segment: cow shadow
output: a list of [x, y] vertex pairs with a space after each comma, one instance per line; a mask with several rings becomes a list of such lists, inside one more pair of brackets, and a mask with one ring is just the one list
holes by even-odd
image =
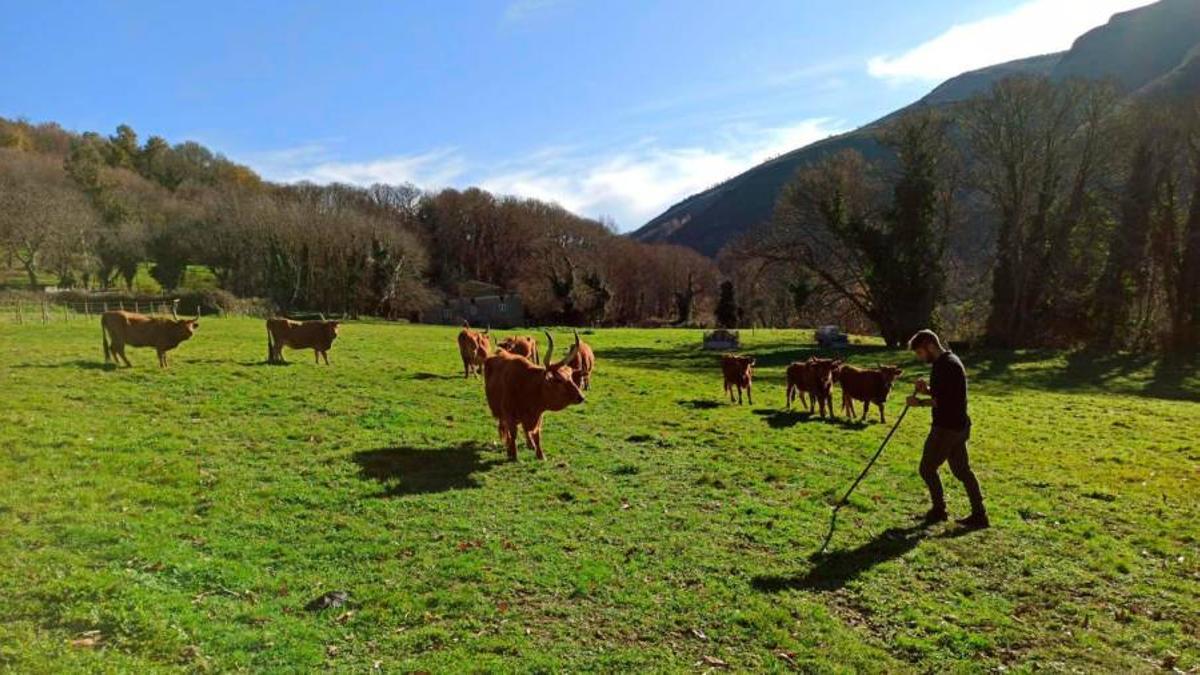
[[425, 372], [418, 372], [409, 376], [409, 379], [418, 381], [441, 380], [459, 380], [472, 379], [470, 378], [465, 378], [461, 375], [450, 375]]
[[475, 443], [464, 443], [440, 448], [392, 447], [356, 452], [351, 459], [359, 466], [360, 477], [381, 483], [384, 488], [378, 497], [400, 497], [412, 495], [428, 494], [481, 487], [476, 476], [503, 462], [499, 458], [483, 459], [485, 447]]
[[814, 565], [806, 572], [791, 576], [771, 575], [761, 575], [751, 578], [751, 586], [759, 592], [774, 593], [790, 590], [817, 592], [835, 591], [880, 564], [899, 558], [915, 548], [928, 534], [928, 529], [920, 524], [908, 527], [888, 529], [856, 548], [817, 555], [813, 558]]
[[716, 401], [704, 399], [695, 399], [691, 400], [681, 400], [677, 402], [680, 406], [698, 410], [709, 410], [721, 407], [722, 403]]
[[813, 413], [802, 410], [797, 410], [755, 409], [752, 413], [764, 418], [769, 427], [775, 429], [790, 428], [801, 422], [813, 419]]
[[49, 369], [76, 368], [84, 370], [92, 370], [109, 371], [118, 369], [118, 365], [111, 362], [94, 361], [88, 360], [79, 359], [71, 361], [56, 363], [32, 364], [16, 364], [13, 368], [28, 369]]

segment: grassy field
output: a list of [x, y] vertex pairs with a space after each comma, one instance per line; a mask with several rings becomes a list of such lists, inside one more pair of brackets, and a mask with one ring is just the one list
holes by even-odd
[[[912, 518], [928, 507], [916, 468], [929, 410], [913, 411], [844, 514], [828, 555], [810, 558], [826, 532], [830, 504], [848, 485], [888, 430], [881, 424], [828, 423], [784, 411], [783, 366], [808, 354], [809, 333], [770, 330], [743, 334], [759, 365], [754, 406], [723, 401], [716, 358], [697, 349], [697, 331], [605, 330], [590, 335], [599, 363], [587, 404], [548, 417], [544, 439], [549, 459], [538, 463], [524, 447], [517, 463], [504, 462], [478, 381], [463, 381], [451, 328], [354, 323], [345, 326], [327, 368], [296, 352], [289, 367], [265, 367], [265, 334], [258, 320], [204, 320], [197, 337], [174, 352], [172, 368], [159, 371], [152, 351], [131, 350], [131, 370], [103, 367], [99, 327], [85, 321], [0, 329], [0, 668], [25, 672], [189, 670], [514, 671], [606, 670], [901, 671], [1024, 669], [1131, 671], [1200, 668], [1200, 384], [1194, 364], [1159, 362], [1147, 357], [975, 352], [963, 355], [973, 380], [973, 460], [989, 501], [994, 528], [967, 534], [949, 525], [920, 530]], [[911, 376], [926, 373], [905, 354], [860, 345], [854, 362], [903, 362]], [[310, 613], [305, 603], [332, 589], [351, 594], [345, 607]], [[953, 515], [967, 510], [960, 486], [944, 473]], [[905, 384], [889, 404], [889, 417], [899, 414]]]

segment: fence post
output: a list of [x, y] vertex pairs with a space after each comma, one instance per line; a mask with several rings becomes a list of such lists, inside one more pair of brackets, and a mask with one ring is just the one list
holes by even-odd
[[119, 303], [120, 311], [125, 311], [123, 300], [120, 300]]
[[85, 300], [84, 303], [84, 310], [85, 318], [86, 318], [90, 317], [89, 304], [87, 300]]
[[23, 320], [22, 303], [18, 298], [16, 308], [17, 306], [17, 324], [23, 324]]
[[68, 320], [68, 307], [66, 304], [62, 305], [64, 323]]
[[135, 300], [134, 303], [134, 312], [136, 313], [140, 313], [140, 309], [139, 302]]
[[46, 301], [42, 299], [41, 304], [42, 323], [45, 324], [48, 322]]

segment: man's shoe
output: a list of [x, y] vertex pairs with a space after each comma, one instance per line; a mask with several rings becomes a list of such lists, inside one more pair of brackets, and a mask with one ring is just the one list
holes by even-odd
[[921, 519], [924, 524], [931, 525], [946, 521], [948, 517], [947, 511], [943, 508], [932, 508]]
[[976, 512], [964, 518], [957, 520], [958, 525], [968, 529], [986, 529], [990, 527], [990, 523], [987, 515], [983, 512]]

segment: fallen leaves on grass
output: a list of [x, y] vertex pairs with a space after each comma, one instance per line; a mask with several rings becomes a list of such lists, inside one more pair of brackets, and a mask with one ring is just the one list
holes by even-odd
[[707, 665], [718, 668], [730, 668], [729, 664], [723, 660], [717, 657], [706, 655], [702, 657], [702, 661]]

